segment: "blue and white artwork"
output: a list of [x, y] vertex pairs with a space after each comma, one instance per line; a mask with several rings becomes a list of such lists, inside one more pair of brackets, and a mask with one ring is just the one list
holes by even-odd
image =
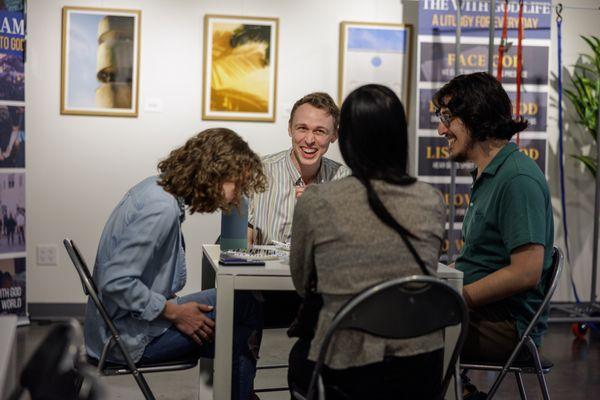
[[408, 98], [410, 50], [410, 26], [400, 25], [382, 25], [358, 23], [342, 22], [342, 76], [340, 80], [340, 102], [344, 99], [350, 92], [360, 86], [371, 83], [377, 83], [387, 86], [397, 94], [406, 107]]

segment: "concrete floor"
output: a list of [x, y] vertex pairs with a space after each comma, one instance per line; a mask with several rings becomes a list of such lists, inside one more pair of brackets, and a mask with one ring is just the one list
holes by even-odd
[[[570, 326], [565, 324], [553, 324], [544, 340], [543, 354], [555, 363], [553, 371], [547, 376], [551, 397], [555, 399], [584, 400], [600, 398], [600, 334], [595, 332], [588, 333], [586, 340], [575, 339], [570, 330]], [[198, 399], [198, 393], [201, 399], [212, 399], [211, 389], [203, 382], [199, 385], [199, 368], [190, 370], [146, 375], [147, 381], [157, 398], [168, 400]], [[265, 330], [259, 364], [285, 363], [291, 346], [293, 342], [285, 336], [285, 330]], [[35, 322], [30, 325], [18, 329], [17, 351], [20, 369], [51, 328], [52, 324]], [[131, 375], [117, 377], [103, 377], [110, 399], [125, 399], [129, 400], [144, 399]], [[255, 384], [255, 388], [260, 388], [286, 385], [286, 369], [259, 371]], [[507, 376], [495, 398], [499, 400], [519, 398], [513, 376]], [[484, 392], [493, 383], [494, 373], [472, 372], [470, 375], [473, 381]], [[526, 376], [524, 380], [529, 400], [542, 399], [535, 376]], [[260, 393], [260, 400], [290, 399], [287, 392]]]

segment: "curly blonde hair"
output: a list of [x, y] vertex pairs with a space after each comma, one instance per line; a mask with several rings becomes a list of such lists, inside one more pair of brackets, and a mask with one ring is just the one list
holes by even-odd
[[218, 209], [229, 210], [230, 206], [223, 197], [222, 184], [227, 181], [236, 183], [236, 196], [238, 200], [242, 194], [246, 196], [264, 191], [266, 186], [266, 180], [260, 158], [253, 152], [245, 141], [233, 131], [225, 128], [211, 128], [203, 131], [188, 140], [183, 146], [173, 150], [167, 158], [158, 164], [158, 168], [161, 173], [158, 183], [167, 192], [182, 199], [189, 208], [190, 213], [199, 212], [204, 213], [213, 212]]

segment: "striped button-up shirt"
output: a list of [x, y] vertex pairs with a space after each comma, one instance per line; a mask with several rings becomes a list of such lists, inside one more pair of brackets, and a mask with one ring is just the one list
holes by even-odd
[[[296, 202], [295, 193], [295, 186], [300, 180], [301, 176], [291, 159], [291, 148], [277, 153], [265, 156], [262, 161], [264, 170], [268, 180], [268, 187], [265, 192], [253, 195], [249, 203], [249, 223], [254, 227], [254, 244], [260, 245], [265, 244], [270, 244], [272, 240], [283, 242], [291, 242], [291, 237], [293, 213]], [[323, 157], [321, 161], [321, 166], [314, 183], [322, 183], [343, 178], [351, 173], [350, 169], [345, 166], [330, 159]]]

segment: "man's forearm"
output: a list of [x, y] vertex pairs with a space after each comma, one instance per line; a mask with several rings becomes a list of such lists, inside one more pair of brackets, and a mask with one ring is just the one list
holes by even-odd
[[531, 280], [524, 279], [522, 269], [509, 265], [473, 283], [464, 286], [463, 290], [463, 294], [467, 303], [471, 308], [485, 305], [511, 296], [529, 289], [532, 287]]

